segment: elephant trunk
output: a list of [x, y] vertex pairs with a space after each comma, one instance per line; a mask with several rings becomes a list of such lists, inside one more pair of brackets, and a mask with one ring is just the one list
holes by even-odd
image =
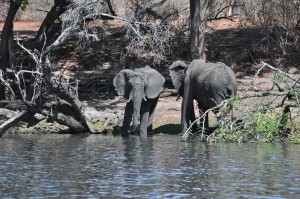
[[132, 132], [135, 133], [139, 133], [139, 127], [140, 115], [140, 111], [143, 98], [143, 96], [141, 96], [141, 94], [138, 95], [132, 98], [133, 102], [133, 127]]

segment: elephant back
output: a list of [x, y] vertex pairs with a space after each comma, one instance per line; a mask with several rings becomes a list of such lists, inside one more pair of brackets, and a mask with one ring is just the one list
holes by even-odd
[[197, 78], [198, 81], [205, 81], [209, 82], [209, 84], [217, 83], [218, 82], [221, 84], [231, 84], [236, 86], [236, 78], [235, 74], [231, 68], [225, 64], [221, 62], [214, 63], [208, 62], [207, 63], [203, 62], [197, 62], [193, 63], [192, 61], [190, 69], [188, 69], [191, 76], [194, 76], [191, 78]]
[[201, 106], [206, 108], [210, 108], [220, 103], [225, 99], [229, 98], [236, 94], [237, 90], [236, 77], [234, 72], [226, 64], [220, 62], [216, 63], [205, 63], [194, 65], [190, 72], [191, 76], [191, 84], [195, 86], [195, 92], [199, 94], [195, 95], [196, 99]]
[[234, 72], [230, 67], [225, 64], [221, 62], [218, 62], [217, 64], [222, 70], [223, 75], [224, 73], [223, 79], [225, 84], [226, 82], [227, 86], [228, 94], [230, 94], [230, 96], [235, 95], [237, 92], [237, 83], [236, 76]]

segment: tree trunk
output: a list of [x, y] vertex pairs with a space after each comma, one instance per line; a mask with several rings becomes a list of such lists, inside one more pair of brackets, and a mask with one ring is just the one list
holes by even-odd
[[110, 0], [107, 0], [108, 7], [110, 12], [113, 16], [117, 16], [116, 13], [113, 8]]
[[[10, 0], [10, 6], [5, 22], [2, 32], [1, 38], [0, 51], [0, 70], [4, 71], [4, 76], [6, 72], [6, 68], [11, 68], [12, 64], [12, 52], [13, 32], [13, 23], [15, 16], [17, 12], [20, 7], [20, 3], [17, 2], [13, 0]], [[0, 100], [4, 100], [5, 98], [5, 90], [4, 86], [0, 83]]]
[[44, 76], [45, 81], [49, 87], [50, 91], [51, 90], [55, 93], [62, 99], [68, 102], [73, 108], [73, 110], [80, 119], [82, 125], [86, 130], [86, 132], [93, 133], [94, 131], [91, 123], [89, 118], [87, 118], [82, 111], [82, 106], [83, 108], [81, 101], [78, 99], [77, 92], [71, 89], [68, 84], [63, 83], [60, 79], [58, 82], [58, 80], [54, 78], [53, 79], [51, 74], [50, 69], [51, 68], [50, 63], [46, 63], [42, 68]]
[[227, 5], [228, 9], [226, 15], [226, 17], [232, 17], [234, 13], [233, 11], [234, 7], [236, 4], [236, 0], [228, 0], [228, 4]]
[[48, 42], [49, 42], [52, 36], [56, 33], [57, 33], [60, 28], [61, 24], [62, 23], [55, 23], [56, 20], [59, 19], [59, 16], [64, 13], [67, 9], [67, 6], [73, 3], [73, 1], [71, 0], [54, 0], [54, 4], [50, 11], [48, 13], [38, 31], [38, 33], [35, 39], [36, 39], [36, 47], [39, 52], [41, 52], [42, 49], [46, 38], [47, 43]]
[[203, 20], [201, 24], [201, 17], [200, 13], [201, 9], [201, 5], [200, 0], [190, 0], [190, 8], [191, 28], [190, 32], [191, 50], [191, 56], [192, 60], [201, 58], [204, 60], [206, 59], [205, 54], [205, 36], [206, 20]]

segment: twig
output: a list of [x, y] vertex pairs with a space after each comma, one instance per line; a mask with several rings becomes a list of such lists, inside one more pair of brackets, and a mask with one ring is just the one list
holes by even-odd
[[269, 64], [262, 61], [261, 63], [261, 67], [257, 72], [255, 76], [256, 78], [262, 69], [263, 70], [266, 66], [267, 67], [273, 70], [273, 71], [280, 72], [278, 73], [282, 74], [292, 80], [298, 84], [299, 84], [300, 80], [300, 79], [296, 79], [289, 75], [285, 72], [284, 72], [279, 69], [274, 67]]
[[2, 81], [5, 86], [10, 92], [12, 95], [14, 101], [16, 98], [15, 94], [9, 83], [3, 78], [3, 72], [4, 71], [0, 70], [0, 81]]
[[31, 55], [31, 56], [34, 60], [36, 64], [41, 64], [41, 63], [38, 57], [35, 53], [30, 52], [28, 49], [23, 46], [24, 45], [19, 42], [20, 41], [18, 37], [18, 34], [17, 36], [17, 42], [18, 46], [19, 46], [30, 55]]
[[222, 106], [223, 106], [229, 102], [229, 101], [233, 99], [232, 98], [228, 98], [230, 99], [227, 99], [223, 101], [219, 104], [218, 105], [211, 108], [207, 110], [203, 113], [202, 114], [199, 118], [192, 122], [192, 123], [186, 131], [182, 136], [183, 141], [184, 140], [188, 140], [187, 139], [189, 135], [189, 132], [194, 124], [199, 121], [203, 118], [204, 118], [202, 129], [201, 134], [202, 132], [202, 137], [204, 134], [204, 130], [205, 130], [204, 126], [205, 120], [205, 116], [211, 111], [218, 109]]

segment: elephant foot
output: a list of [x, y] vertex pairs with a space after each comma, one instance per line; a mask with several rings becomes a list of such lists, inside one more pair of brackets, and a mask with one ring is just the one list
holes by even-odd
[[121, 133], [122, 137], [129, 137], [129, 133], [122, 133], [122, 135]]
[[184, 136], [184, 133], [181, 137], [184, 141], [189, 142], [194, 142], [195, 140], [195, 136], [196, 138], [195, 134], [191, 133], [186, 134]]
[[131, 132], [131, 135], [137, 135], [141, 134], [137, 131], [133, 132]]
[[216, 127], [209, 127], [207, 131], [206, 130], [206, 135], [208, 135], [208, 136], [212, 134], [213, 132], [214, 134], [214, 131], [218, 128]]
[[148, 137], [147, 132], [140, 132], [139, 136], [140, 134], [140, 137], [147, 137], [147, 135]]
[[147, 135], [150, 136], [152, 136], [156, 134], [153, 132], [148, 132]]

